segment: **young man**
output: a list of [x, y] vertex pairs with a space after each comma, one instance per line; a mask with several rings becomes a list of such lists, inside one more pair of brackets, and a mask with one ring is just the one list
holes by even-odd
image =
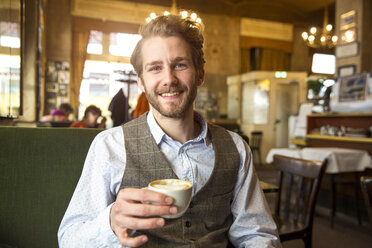
[[[145, 92], [152, 109], [149, 113], [143, 115], [120, 127], [113, 128], [100, 133], [93, 142], [89, 151], [80, 180], [61, 224], [58, 235], [60, 247], [187, 247], [226, 247], [229, 241], [236, 247], [280, 247], [277, 231], [253, 168], [250, 148], [237, 134], [207, 123], [200, 115], [193, 110], [193, 102], [197, 93], [197, 89], [204, 81], [203, 38], [200, 25], [191, 21], [170, 15], [159, 17], [143, 27], [141, 33], [142, 39], [138, 44], [132, 56], [131, 61], [138, 75], [138, 86]], [[179, 178], [193, 183], [193, 197], [189, 209], [182, 217], [175, 219], [165, 219], [158, 216], [177, 213], [177, 208], [172, 205], [173, 199], [162, 194], [150, 191], [144, 188], [151, 181], [166, 178]]]

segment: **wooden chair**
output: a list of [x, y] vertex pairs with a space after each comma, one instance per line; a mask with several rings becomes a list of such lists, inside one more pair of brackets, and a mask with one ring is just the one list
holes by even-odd
[[278, 170], [278, 183], [279, 191], [276, 198], [274, 218], [277, 224], [281, 241], [282, 242], [295, 239], [303, 239], [306, 248], [310, 248], [312, 244], [312, 228], [316, 201], [320, 186], [321, 181], [325, 171], [327, 160], [323, 162], [299, 159], [278, 155], [274, 155], [274, 165]]
[[362, 176], [360, 179], [362, 194], [363, 192], [363, 198], [364, 198], [368, 214], [371, 227], [372, 229], [372, 177], [370, 176]]
[[250, 146], [252, 153], [254, 159], [256, 153], [257, 156], [258, 164], [259, 165], [261, 165], [261, 156], [260, 149], [263, 133], [262, 131], [254, 131], [252, 132], [251, 133], [251, 137], [249, 142], [249, 146]]

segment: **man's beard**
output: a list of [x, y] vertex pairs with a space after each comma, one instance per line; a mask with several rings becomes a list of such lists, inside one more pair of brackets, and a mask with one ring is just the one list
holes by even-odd
[[[172, 85], [169, 87], [163, 87], [154, 91], [156, 92], [150, 92], [145, 88], [145, 83], [142, 79], [145, 90], [145, 93], [148, 101], [154, 109], [158, 111], [162, 115], [169, 118], [180, 118], [184, 117], [187, 112], [193, 104], [197, 94], [197, 87], [194, 81], [192, 88], [191, 86], [190, 91], [185, 87], [179, 84], [177, 85]], [[181, 103], [180, 101], [174, 102], [166, 102], [167, 107], [162, 106], [158, 99], [159, 93], [176, 92], [182, 92], [182, 94], [186, 94], [186, 98], [178, 99], [180, 100], [184, 99]]]

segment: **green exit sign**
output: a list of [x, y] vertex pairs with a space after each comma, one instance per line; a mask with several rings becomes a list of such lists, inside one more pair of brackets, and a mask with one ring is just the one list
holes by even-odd
[[287, 78], [287, 72], [285, 71], [276, 71], [275, 74], [275, 78]]

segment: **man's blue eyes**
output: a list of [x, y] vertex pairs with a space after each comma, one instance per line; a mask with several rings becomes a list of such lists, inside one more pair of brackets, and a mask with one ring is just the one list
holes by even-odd
[[[187, 65], [182, 63], [178, 63], [180, 64], [177, 64], [173, 67], [176, 69], [182, 69], [187, 67]], [[160, 66], [153, 66], [155, 67], [151, 67], [149, 71], [158, 71], [162, 69], [162, 67]]]
[[160, 66], [158, 66], [150, 68], [150, 71], [159, 71], [161, 69]]
[[184, 64], [178, 64], [177, 63], [176, 68], [183, 68], [187, 66]]

